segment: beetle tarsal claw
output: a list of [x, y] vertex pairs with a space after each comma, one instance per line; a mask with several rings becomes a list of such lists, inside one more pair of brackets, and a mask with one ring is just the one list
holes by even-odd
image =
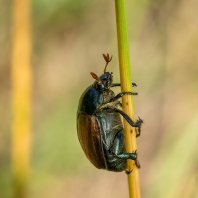
[[140, 170], [141, 166], [140, 163], [138, 159], [135, 160], [135, 164]]
[[129, 166], [129, 168], [125, 169], [125, 173], [128, 175], [134, 170], [130, 168], [132, 167]]

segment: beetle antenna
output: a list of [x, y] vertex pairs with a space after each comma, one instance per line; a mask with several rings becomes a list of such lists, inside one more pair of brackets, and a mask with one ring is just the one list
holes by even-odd
[[98, 81], [98, 82], [102, 82], [101, 81], [97, 75], [95, 73], [91, 72], [90, 73], [94, 79]]
[[106, 54], [108, 55], [103, 54], [104, 60], [105, 58], [106, 64], [104, 70], [104, 74], [106, 71], [106, 69], [108, 64], [112, 59], [113, 56], [110, 57], [108, 53]]

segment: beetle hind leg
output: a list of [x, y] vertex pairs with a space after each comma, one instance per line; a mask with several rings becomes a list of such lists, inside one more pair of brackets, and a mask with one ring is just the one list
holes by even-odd
[[120, 131], [120, 133], [119, 131], [115, 137], [111, 150], [112, 153], [117, 157], [121, 159], [125, 159], [125, 160], [129, 159], [136, 160], [137, 158], [137, 151], [130, 153], [125, 152], [124, 136], [123, 131]]
[[128, 166], [130, 167], [125, 169], [125, 173], [128, 175], [134, 170], [130, 168], [132, 167]]

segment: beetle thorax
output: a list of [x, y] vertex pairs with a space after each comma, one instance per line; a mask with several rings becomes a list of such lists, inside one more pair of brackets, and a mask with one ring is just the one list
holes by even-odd
[[104, 91], [103, 94], [103, 102], [105, 103], [111, 101], [109, 100], [115, 96], [115, 95], [113, 91], [109, 89], [109, 90]]

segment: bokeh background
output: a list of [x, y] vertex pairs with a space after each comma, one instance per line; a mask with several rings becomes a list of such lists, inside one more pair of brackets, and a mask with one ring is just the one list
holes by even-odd
[[[32, 32], [33, 38], [32, 67], [33, 82], [32, 91], [32, 137], [31, 160], [29, 186], [27, 197], [34, 198], [75, 198], [80, 197], [91, 198], [128, 197], [127, 180], [125, 173], [115, 173], [96, 169], [86, 158], [79, 144], [76, 131], [76, 112], [79, 98], [85, 88], [93, 82], [89, 72], [94, 72], [99, 75], [103, 72], [104, 63], [102, 53], [109, 53], [113, 55], [113, 59], [108, 68], [114, 72], [114, 81], [119, 83], [119, 73], [114, 2], [115, 1], [97, 0], [32, 0]], [[198, 0], [135, 0], [127, 2], [127, 12], [131, 52], [132, 78], [138, 85], [134, 90], [140, 94], [134, 98], [136, 117], [140, 116], [145, 122], [142, 128], [142, 135], [137, 139], [139, 158], [141, 164], [140, 175], [142, 198], [198, 198], [198, 192]], [[11, 72], [12, 22], [12, 0], [0, 0], [0, 198], [13, 198], [15, 193], [13, 183], [11, 153], [11, 134], [12, 118], [11, 103], [12, 97]], [[115, 88], [115, 92], [120, 92], [119, 88]]]

